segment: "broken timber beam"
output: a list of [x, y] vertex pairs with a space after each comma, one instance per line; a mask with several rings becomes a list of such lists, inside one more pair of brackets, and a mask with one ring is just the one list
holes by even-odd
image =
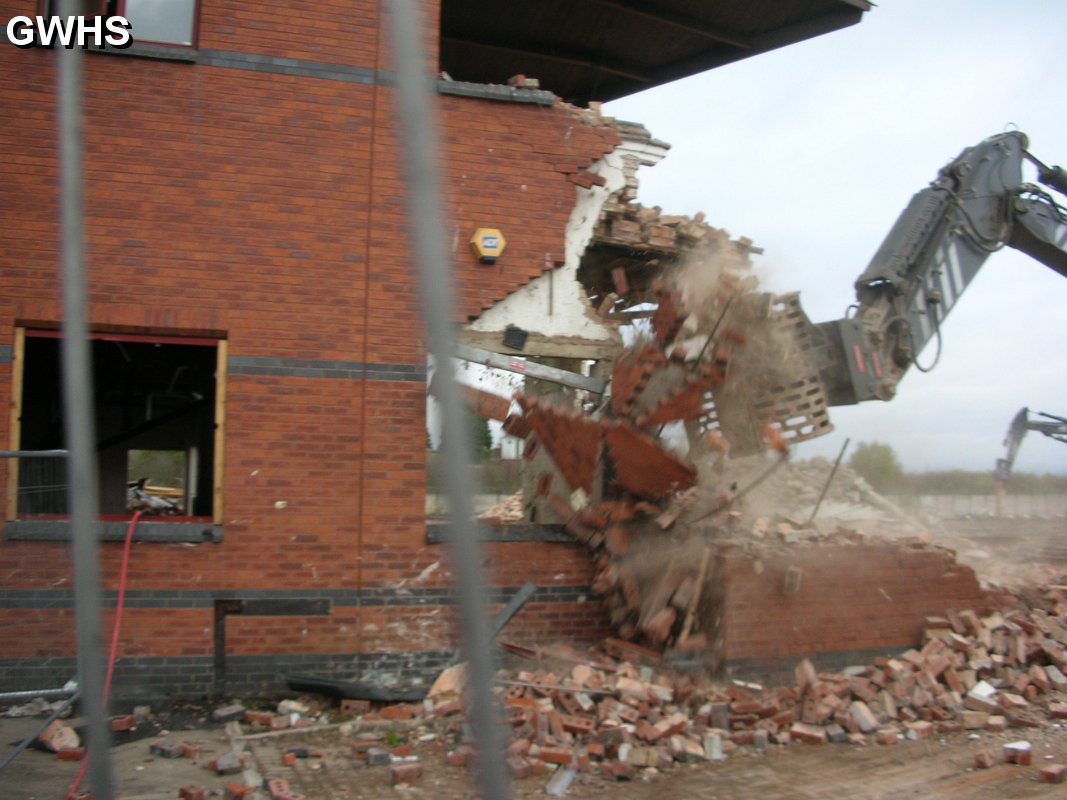
[[603, 394], [606, 387], [606, 381], [530, 361], [516, 358], [465, 345], [459, 344], [455, 350], [455, 357], [471, 362], [528, 376], [532, 378], [588, 391], [597, 394]]

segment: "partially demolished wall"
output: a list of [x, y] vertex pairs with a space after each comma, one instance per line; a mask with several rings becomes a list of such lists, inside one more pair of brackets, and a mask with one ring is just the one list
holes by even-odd
[[718, 555], [717, 575], [722, 579], [719, 636], [717, 656], [732, 674], [770, 676], [789, 673], [801, 657], [815, 657], [821, 666], [840, 669], [891, 651], [906, 650], [920, 641], [926, 618], [987, 604], [973, 570], [958, 563], [951, 552], [918, 541], [904, 542], [869, 539], [854, 534], [834, 536], [825, 541], [810, 533], [812, 540], [789, 544], [728, 545]]
[[[290, 40], [292, 18], [248, 4], [240, 18], [204, 17], [199, 32], [203, 51], [230, 54], [189, 64], [117, 57], [87, 59], [83, 101], [95, 124], [84, 154], [95, 197], [86, 214], [92, 329], [99, 334], [209, 338], [217, 349], [225, 393], [225, 434], [217, 459], [217, 537], [203, 539], [204, 520], [189, 520], [184, 538], [134, 537], [114, 692], [174, 695], [276, 689], [290, 671], [378, 681], [425, 676], [454, 657], [454, 598], [445, 550], [426, 527], [425, 510], [425, 342], [404, 242], [411, 231], [389, 81], [378, 68], [388, 60], [378, 18], [350, 14], [354, 34], [380, 47], [287, 51], [305, 66], [294, 72], [268, 42]], [[569, 290], [581, 294], [582, 317], [605, 331], [643, 312], [636, 307], [654, 297], [659, 269], [701, 241], [741, 256], [751, 247], [694, 218], [664, 216], [635, 204], [635, 170], [665, 148], [639, 129], [562, 105], [548, 93], [454, 85], [441, 91], [442, 164], [460, 301], [458, 323], [472, 322], [541, 278], [546, 302]], [[0, 403], [15, 409], [23, 357], [12, 344], [26, 326], [54, 332], [60, 326], [54, 138], [54, 61], [48, 52], [0, 52], [8, 105], [36, 110], [0, 133], [0, 172], [19, 189], [4, 206], [20, 246], [2, 254]], [[76, 670], [67, 521], [47, 520], [47, 535], [0, 542], [0, 621], [10, 635], [0, 662], [0, 689], [62, 686]], [[493, 602], [500, 606], [528, 580], [538, 589], [507, 630], [508, 637], [541, 641], [556, 637], [597, 640], [612, 621], [592, 587], [602, 570], [579, 540], [501, 530], [486, 550]], [[658, 411], [695, 400], [693, 393], [655, 408], [635, 402], [631, 421], [607, 435], [621, 453], [647, 444], [638, 416], [654, 426]], [[502, 229], [509, 249], [494, 265], [476, 263], [464, 243], [482, 225]], [[101, 578], [107, 604], [116, 598], [122, 552], [111, 541], [101, 546]], [[641, 456], [626, 481], [665, 498]], [[573, 268], [576, 282], [552, 283], [559, 263]], [[351, 10], [329, 1], [320, 9], [326, 17]], [[673, 369], [687, 369], [683, 354], [664, 354]], [[123, 144], [123, 169], [114, 167], [114, 142]], [[18, 448], [13, 419], [6, 447]], [[571, 515], [570, 491], [560, 495]]]
[[[605, 201], [577, 275], [589, 304], [606, 323], [648, 318], [648, 330], [593, 369], [610, 379], [604, 397], [541, 398], [536, 391], [517, 395], [518, 409], [505, 422], [505, 431], [524, 439], [527, 469], [533, 472], [523, 504], [528, 521], [556, 523], [586, 546], [596, 567], [591, 589], [603, 599], [613, 633], [709, 671], [772, 671], [808, 654], [843, 663], [871, 652], [912, 646], [927, 616], [978, 604], [983, 596], [973, 571], [956, 563], [953, 554], [924, 543], [870, 539], [850, 530], [823, 537], [814, 527], [789, 522], [773, 542], [746, 525], [742, 499], [786, 462], [791, 445], [831, 430], [820, 382], [807, 368], [792, 334], [802, 313], [794, 298], [759, 294], [748, 270], [751, 242], [733, 239], [698, 217], [667, 216], [636, 204], [636, 160], [624, 161], [625, 183]], [[745, 465], [735, 457], [766, 449], [776, 456]]]

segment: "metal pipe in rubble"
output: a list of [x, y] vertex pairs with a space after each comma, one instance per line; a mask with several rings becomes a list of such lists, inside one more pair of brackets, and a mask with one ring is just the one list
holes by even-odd
[[851, 440], [847, 437], [842, 447], [823, 486], [817, 501], [807, 521], [809, 524], [813, 522], [828, 491], [829, 487], [839, 468]]
[[75, 690], [73, 695], [58, 707], [42, 722], [40, 726], [8, 753], [0, 765], [0, 773], [21, 753], [36, 740], [39, 735], [54, 721], [64, 714], [76, 703], [80, 696], [79, 690]]
[[[86, 281], [84, 263], [82, 130], [81, 109], [82, 77], [82, 53], [79, 47], [57, 48], [60, 191], [60, 234], [63, 320], [62, 365], [66, 445], [68, 449], [68, 490], [74, 585], [75, 629], [79, 683], [87, 722], [88, 772], [92, 797], [107, 800], [113, 796], [110, 757], [110, 728], [107, 721], [100, 625], [102, 603], [99, 582], [98, 547], [94, 528], [98, 507], [95, 434], [91, 405], [93, 396], [90, 367]], [[61, 16], [69, 18], [85, 11], [77, 0], [61, 0]]]
[[24, 701], [31, 701], [36, 699], [49, 700], [64, 699], [72, 696], [78, 692], [78, 686], [73, 682], [64, 687], [54, 689], [38, 690], [25, 690], [0, 693], [0, 703], [6, 704]]
[[504, 748], [491, 687], [494, 672], [479, 546], [474, 525], [469, 451], [464, 430], [461, 400], [452, 369], [455, 341], [452, 285], [435, 161], [438, 141], [432, 110], [436, 104], [430, 78], [423, 69], [425, 55], [419, 43], [421, 26], [412, 0], [389, 0], [392, 55], [401, 141], [407, 167], [407, 191], [411, 217], [411, 234], [414, 240], [416, 283], [419, 287], [428, 343], [437, 369], [436, 390], [442, 413], [442, 467], [451, 515], [447, 545], [451, 548], [462, 619], [463, 647], [468, 666], [469, 715], [479, 756], [480, 795], [487, 800], [502, 800], [509, 795], [508, 777], [504, 767]]

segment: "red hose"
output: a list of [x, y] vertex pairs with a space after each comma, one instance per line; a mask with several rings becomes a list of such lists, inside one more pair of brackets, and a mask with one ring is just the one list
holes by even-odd
[[[128, 525], [124, 545], [122, 562], [120, 572], [116, 609], [103, 693], [103, 707], [107, 706], [114, 666], [116, 660], [121, 622], [123, 613], [129, 558], [134, 530], [142, 512], [137, 511], [133, 515]], [[77, 774], [66, 795], [65, 800], [74, 800], [88, 767], [88, 753], [82, 760]]]

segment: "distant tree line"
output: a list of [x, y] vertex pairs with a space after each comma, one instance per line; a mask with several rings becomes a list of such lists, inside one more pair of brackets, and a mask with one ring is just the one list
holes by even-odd
[[[471, 480], [475, 492], [482, 494], [511, 495], [521, 487], [521, 462], [500, 461], [498, 449], [494, 450], [491, 431], [488, 422], [469, 409], [464, 409], [465, 431], [471, 459]], [[442, 466], [440, 451], [433, 447], [433, 440], [427, 430], [427, 494], [439, 494], [443, 491], [441, 470]]]
[[[964, 495], [987, 495], [995, 492], [995, 484], [992, 467], [987, 471], [946, 470], [909, 473], [904, 471], [895, 453], [889, 445], [877, 442], [858, 444], [848, 462], [848, 466], [866, 480], [877, 491], [887, 494]], [[1013, 494], [1056, 494], [1067, 493], [1067, 476], [1021, 472], [1012, 472], [1007, 491]]]

